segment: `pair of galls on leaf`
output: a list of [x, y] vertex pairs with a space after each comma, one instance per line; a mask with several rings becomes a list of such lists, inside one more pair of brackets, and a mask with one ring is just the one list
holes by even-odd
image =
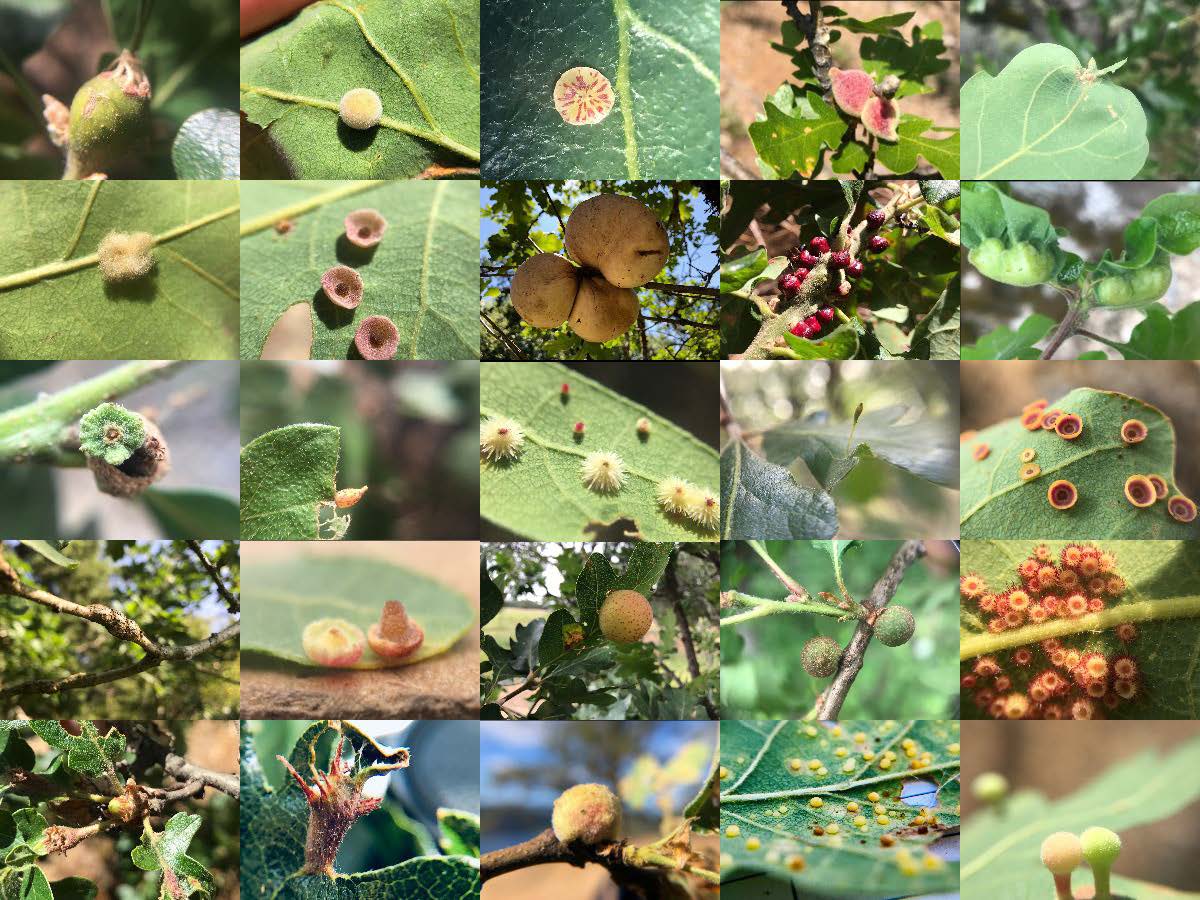
[[895, 101], [876, 92], [876, 83], [870, 74], [862, 70], [843, 70], [832, 66], [829, 71], [834, 99], [840, 109], [847, 114], [860, 120], [864, 128], [871, 134], [885, 141], [894, 142], [898, 140], [897, 126], [899, 119], [899, 108]]

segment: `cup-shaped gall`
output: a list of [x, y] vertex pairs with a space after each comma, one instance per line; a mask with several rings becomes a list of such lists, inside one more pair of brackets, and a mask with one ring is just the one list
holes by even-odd
[[1158, 500], [1166, 499], [1168, 492], [1168, 486], [1166, 481], [1161, 476], [1154, 474], [1149, 474], [1145, 476], [1154, 485]]
[[348, 240], [357, 247], [366, 248], [374, 247], [381, 241], [388, 226], [387, 219], [376, 210], [364, 208], [352, 212], [345, 217], [344, 221], [345, 233]]
[[373, 315], [364, 319], [358, 328], [354, 340], [355, 346], [365, 360], [386, 360], [395, 357], [398, 345], [398, 329], [391, 319], [385, 316]]
[[1055, 431], [1058, 436], [1065, 439], [1072, 440], [1077, 438], [1082, 434], [1083, 428], [1083, 423], [1080, 416], [1073, 414], [1066, 413], [1059, 416], [1055, 423]]
[[1083, 855], [1080, 839], [1074, 834], [1067, 832], [1056, 832], [1045, 839], [1041, 847], [1041, 861], [1053, 875], [1057, 900], [1073, 900], [1070, 884], [1071, 874], [1081, 863]]
[[1056, 409], [1051, 409], [1043, 412], [1041, 420], [1041, 428], [1044, 430], [1054, 430], [1058, 419], [1063, 415], [1063, 411]]
[[1148, 432], [1147, 427], [1144, 422], [1136, 419], [1130, 419], [1123, 423], [1121, 427], [1121, 437], [1123, 442], [1128, 445], [1139, 443], [1147, 437]]
[[365, 644], [365, 639], [361, 628], [346, 620], [338, 618], [322, 618], [309, 623], [304, 629], [301, 637], [303, 649], [310, 660], [319, 665], [331, 667], [346, 667], [354, 665], [361, 658]]
[[1057, 510], [1064, 510], [1072, 508], [1078, 499], [1078, 491], [1070, 481], [1064, 480], [1056, 480], [1048, 488], [1047, 495], [1050, 505]]
[[976, 461], [982, 461], [986, 459], [990, 453], [990, 449], [989, 445], [982, 443], [975, 445], [972, 451], [972, 458]]
[[1038, 430], [1041, 426], [1042, 414], [1041, 410], [1032, 409], [1024, 412], [1021, 418], [1021, 424], [1024, 429], [1031, 431]]
[[1196, 519], [1197, 511], [1197, 506], [1192, 500], [1182, 495], [1174, 495], [1167, 502], [1167, 509], [1172, 518], [1183, 523], [1191, 523]]
[[344, 94], [339, 103], [339, 116], [344, 124], [357, 130], [366, 130], [377, 126], [382, 116], [382, 103], [377, 93], [367, 88], [354, 88]]
[[1124, 493], [1128, 501], [1136, 507], [1143, 508], [1153, 505], [1157, 499], [1157, 492], [1153, 484], [1145, 475], [1132, 475], [1126, 481], [1124, 487]]
[[342, 265], [337, 265], [329, 269], [323, 274], [321, 282], [323, 291], [328, 299], [336, 305], [348, 309], [355, 309], [361, 301], [363, 293], [363, 283], [360, 275], [355, 269]]
[[402, 603], [395, 601], [387, 601], [382, 611], [380, 621], [368, 627], [367, 640], [370, 647], [377, 655], [386, 659], [399, 659], [409, 656], [421, 646], [424, 636], [423, 630], [410, 619]]

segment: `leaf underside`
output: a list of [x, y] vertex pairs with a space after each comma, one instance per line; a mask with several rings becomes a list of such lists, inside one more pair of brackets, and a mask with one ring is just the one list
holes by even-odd
[[[661, 416], [564, 366], [548, 363], [486, 363], [481, 366], [481, 416], [501, 415], [515, 419], [525, 432], [525, 447], [516, 460], [496, 463], [480, 458], [480, 510], [483, 518], [524, 537], [543, 540], [588, 539], [590, 530], [625, 519], [646, 541], [716, 540], [716, 534], [683, 517], [664, 514], [656, 499], [657, 482], [669, 476], [680, 477], [704, 489], [715, 490], [720, 471], [716, 451]], [[586, 454], [594, 450], [615, 451], [625, 463], [627, 482], [617, 494], [601, 494], [587, 488], [581, 477], [581, 463]], [[642, 417], [649, 419], [653, 428], [644, 441], [637, 435], [636, 422]], [[574, 422], [586, 422], [586, 436], [577, 443], [571, 435]], [[563, 403], [561, 384], [570, 385], [569, 398]]]
[[[955, 721], [850, 721], [835, 723], [722, 721], [720, 746], [721, 764], [729, 773], [721, 783], [721, 851], [733, 861], [722, 866], [722, 875], [763, 873], [790, 881], [801, 893], [848, 894], [866, 899], [957, 891], [958, 864], [939, 860], [926, 863], [926, 848], [941, 836], [957, 829], [959, 796], [958, 763], [959, 723]], [[918, 772], [909, 769], [900, 741], [912, 740], [918, 757], [929, 751], [931, 764]], [[934, 811], [937, 822], [922, 833], [909, 823], [924, 807]], [[878, 767], [888, 748], [900, 757], [887, 771]], [[826, 828], [834, 822], [839, 828], [837, 835], [814, 835], [814, 827]], [[876, 822], [875, 803], [883, 805], [888, 825]], [[901, 869], [905, 857], [918, 863], [915, 871], [907, 873]], [[805, 863], [798, 873], [788, 865], [797, 856]], [[896, 839], [890, 849], [879, 842], [884, 833]], [[828, 772], [823, 777], [808, 764], [818, 761]], [[867, 820], [864, 827], [853, 826], [853, 819], [860, 814]], [[862, 758], [864, 748], [876, 754], [870, 763]], [[849, 801], [858, 803], [858, 812], [846, 810]], [[878, 802], [867, 799], [871, 791], [880, 794]], [[814, 798], [822, 800], [818, 808], [809, 805]], [[900, 793], [911, 783], [905, 801]], [[731, 839], [726, 829], [738, 828]]]
[[[399, 359], [473, 359], [479, 356], [479, 328], [474, 293], [478, 283], [478, 182], [408, 181], [380, 185], [346, 195], [347, 182], [249, 182], [243, 185], [243, 221], [259, 219], [298, 203], [320, 201], [314, 208], [291, 219], [292, 229], [283, 235], [268, 227], [241, 238], [242, 276], [241, 357], [257, 359], [276, 321], [292, 304], [309, 304], [312, 332], [311, 359], [361, 358], [353, 345], [356, 329], [368, 316], [381, 315], [393, 320], [399, 330]], [[327, 269], [340, 264], [356, 268], [364, 282], [363, 300], [354, 311], [333, 305], [321, 290], [321, 277]], [[349, 212], [365, 208], [377, 209], [389, 223], [382, 241], [369, 253], [355, 248], [345, 238], [344, 219]]]
[[[502, 3], [483, 4], [483, 25], [490, 38], [483, 83], [484, 173], [495, 178], [717, 178], [718, 135], [714, 125], [719, 116], [719, 4], [712, 0], [690, 3], [684, 16], [674, 0], [567, 0], [536, 0], [522, 4], [519, 15]], [[617, 95], [612, 111], [600, 124], [575, 126], [565, 123], [553, 105], [553, 89], [560, 75], [578, 65], [597, 69], [607, 77]]]
[[243, 596], [247, 598], [242, 619], [242, 648], [308, 666], [314, 665], [302, 648], [301, 632], [313, 620], [330, 617], [346, 619], [365, 631], [378, 621], [385, 600], [402, 600], [410, 619], [424, 630], [424, 641], [414, 653], [399, 660], [380, 658], [368, 646], [359, 662], [346, 668], [368, 670], [408, 665], [443, 653], [462, 637], [473, 621], [474, 613], [466, 599], [447, 587], [414, 572], [386, 563], [364, 559], [327, 560], [304, 558], [284, 565], [251, 567], [243, 572]]
[[[328, 0], [308, 6], [293, 20], [244, 46], [241, 55], [241, 108], [250, 122], [263, 127], [292, 177], [302, 179], [341, 177], [362, 179], [415, 177], [478, 165], [479, 129], [479, 0], [406, 0], [401, 5], [389, 0]], [[386, 121], [369, 130], [355, 130], [341, 123], [337, 110], [312, 105], [313, 101], [336, 106], [345, 92], [357, 87], [369, 87], [380, 96]], [[285, 94], [292, 99], [282, 99], [255, 92], [262, 90]], [[451, 145], [468, 149], [473, 159]]]
[[731, 539], [775, 539], [830, 538], [837, 532], [838, 522], [833, 500], [824, 490], [799, 485], [787, 470], [764, 460], [739, 441], [731, 441], [721, 453], [721, 537]]
[[[239, 261], [237, 245], [237, 217], [235, 212], [154, 248], [155, 265], [148, 276], [128, 282], [106, 282], [96, 264], [0, 292], [0, 300], [9, 310], [21, 309], [21, 315], [6, 315], [0, 323], [0, 359], [234, 359], [237, 353]], [[238, 184], [217, 182], [119, 181], [100, 182], [0, 182], [0, 208], [4, 209], [6, 225], [0, 225], [4, 251], [0, 256], [0, 278], [60, 261], [92, 255], [108, 231], [161, 233], [238, 204]], [[90, 210], [87, 200], [96, 191]]]
[[[1167, 482], [1170, 496], [1182, 492], [1175, 480], [1175, 434], [1171, 421], [1157, 408], [1124, 394], [1079, 387], [1049, 406], [1081, 416], [1084, 426], [1082, 436], [1068, 441], [1047, 430], [1026, 431], [1017, 419], [1010, 419], [979, 432], [960, 446], [962, 538], [1076, 539], [1081, 538], [1185, 539], [1197, 537], [1197, 525], [1177, 522], [1167, 514], [1165, 501], [1137, 509], [1125, 499], [1124, 484], [1131, 475], [1158, 474]], [[1060, 479], [1072, 482], [1079, 493], [1074, 508], [1059, 511], [1049, 505], [1046, 493], [1051, 483]], [[1146, 424], [1149, 434], [1142, 442], [1126, 448], [1119, 435], [1122, 422], [1135, 418]], [[1020, 453], [1026, 448], [1034, 450], [1041, 475], [1025, 483], [1020, 480]], [[990, 452], [981, 462], [973, 459], [976, 446], [986, 444]]]

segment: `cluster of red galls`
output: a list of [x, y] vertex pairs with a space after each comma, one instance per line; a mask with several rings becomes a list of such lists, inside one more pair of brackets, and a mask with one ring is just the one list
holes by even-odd
[[[848, 250], [831, 250], [828, 238], [818, 235], [810, 240], [807, 245], [794, 247], [788, 252], [789, 266], [777, 277], [777, 286], [784, 297], [790, 300], [799, 293], [812, 268], [824, 261], [832, 275], [843, 270], [849, 278], [858, 278], [865, 271], [862, 260], [852, 258]], [[797, 323], [789, 331], [800, 338], [812, 339], [820, 336], [825, 323], [832, 322], [837, 314], [831, 305], [817, 308], [816, 313]], [[831, 277], [829, 293], [836, 298], [845, 298], [853, 291], [853, 285], [849, 280]], [[867, 249], [874, 253], [884, 252], [890, 245], [888, 239], [880, 235], [872, 235], [867, 242]], [[887, 218], [883, 210], [874, 210], [866, 216], [867, 226], [872, 232], [882, 226]]]
[[[1126, 652], [1108, 656], [1098, 644], [1078, 649], [1064, 645], [1058, 638], [1052, 638], [1010, 651], [1004, 665], [994, 655], [979, 656], [960, 680], [963, 688], [977, 707], [998, 719], [1093, 719], [1139, 696], [1141, 687], [1138, 661]], [[974, 604], [992, 634], [1053, 618], [1074, 618], [1106, 608], [1105, 595], [1118, 599], [1127, 586], [1117, 573], [1115, 556], [1090, 545], [1071, 544], [1063, 548], [1057, 564], [1050, 549], [1042, 544], [1016, 567], [1019, 583], [994, 593], [980, 576], [966, 573], [959, 581], [963, 600]], [[1130, 622], [1116, 627], [1116, 636], [1125, 646], [1137, 639], [1137, 627]]]

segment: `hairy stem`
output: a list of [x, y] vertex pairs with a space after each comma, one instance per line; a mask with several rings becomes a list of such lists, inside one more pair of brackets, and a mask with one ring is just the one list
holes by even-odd
[[59, 463], [64, 459], [63, 440], [84, 413], [105, 401], [112, 400], [146, 384], [173, 374], [184, 363], [177, 361], [146, 361], [127, 363], [57, 393], [0, 413], [0, 464], [43, 460]]
[[763, 560], [777, 578], [790, 593], [808, 599], [808, 592], [797, 582], [788, 575], [782, 568], [767, 552], [761, 541], [747, 541], [748, 546]]
[[796, 613], [822, 615], [840, 618], [859, 618], [851, 611], [843, 610], [829, 604], [800, 601], [795, 602], [774, 600], [749, 595], [736, 591], [725, 591], [724, 594], [734, 601], [752, 607], [749, 611], [721, 618], [720, 623], [722, 627], [781, 613]]

